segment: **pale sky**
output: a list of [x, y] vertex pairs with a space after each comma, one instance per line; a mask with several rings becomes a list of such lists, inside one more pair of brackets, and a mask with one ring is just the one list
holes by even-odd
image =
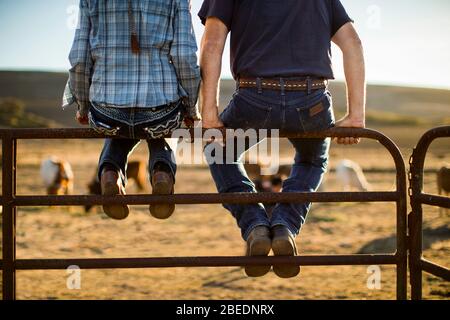
[[[373, 83], [434, 87], [450, 89], [450, 61], [449, 57], [450, 47], [450, 0], [341, 0], [354, 21], [365, 47], [368, 82]], [[0, 0], [0, 70], [27, 70], [64, 71], [69, 68], [67, 57], [73, 38], [77, 15], [75, 11], [79, 0]], [[192, 14], [198, 42], [204, 29], [196, 16], [203, 0], [192, 0]], [[336, 75], [339, 80], [343, 80], [343, 70], [339, 50], [334, 48], [334, 61]], [[231, 77], [229, 66], [229, 52], [227, 48], [224, 59], [223, 77]]]

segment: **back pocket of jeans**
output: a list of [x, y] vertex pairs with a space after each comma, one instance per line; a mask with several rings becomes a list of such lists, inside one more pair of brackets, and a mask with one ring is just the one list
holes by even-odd
[[144, 127], [143, 129], [149, 139], [158, 139], [163, 138], [169, 136], [172, 132], [180, 127], [182, 123], [183, 119], [182, 112], [178, 111], [177, 113], [158, 124], [148, 127]]
[[334, 126], [335, 119], [333, 110], [332, 105], [332, 99], [330, 94], [326, 92], [323, 98], [317, 103], [308, 107], [304, 108], [296, 108], [299, 114], [299, 118], [303, 128], [307, 132], [316, 132], [326, 130]]
[[267, 127], [270, 118], [272, 107], [263, 101], [257, 100], [253, 97], [242, 92], [235, 95], [231, 103], [224, 111], [221, 117], [226, 126], [235, 129], [262, 129]]

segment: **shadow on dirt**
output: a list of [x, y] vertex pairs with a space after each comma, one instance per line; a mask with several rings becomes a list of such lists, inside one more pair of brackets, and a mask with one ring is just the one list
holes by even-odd
[[[376, 239], [368, 243], [361, 248], [357, 253], [360, 254], [369, 254], [382, 253], [395, 252], [396, 248], [396, 237], [397, 236], [393, 235], [388, 237]], [[450, 229], [447, 225], [434, 228], [425, 228], [423, 231], [423, 251], [431, 247], [433, 243], [450, 239]]]

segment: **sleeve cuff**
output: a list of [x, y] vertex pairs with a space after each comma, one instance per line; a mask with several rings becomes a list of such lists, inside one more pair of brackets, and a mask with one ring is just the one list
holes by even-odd
[[229, 32], [231, 29], [231, 23], [224, 17], [218, 14], [203, 16], [199, 14], [199, 17], [203, 25], [205, 25], [208, 18], [215, 18], [219, 19], [227, 28]]
[[197, 106], [190, 104], [185, 104], [185, 116], [190, 118], [194, 120], [201, 120], [201, 116], [198, 108], [197, 107]]
[[70, 81], [68, 80], [66, 84], [63, 97], [62, 106], [63, 110], [70, 106], [75, 105], [77, 106], [78, 110], [82, 116], [87, 116], [90, 108], [90, 102], [88, 102], [78, 101], [72, 91], [70, 87]]
[[75, 98], [70, 87], [70, 83], [68, 82], [71, 80], [68, 80], [65, 87], [63, 97], [62, 104], [62, 108], [65, 109], [70, 106], [74, 104], [76, 99]]
[[348, 23], [354, 23], [354, 20], [350, 18], [348, 19], [347, 19], [343, 21], [342, 21], [336, 25], [332, 31], [331, 37], [333, 37], [342, 27]]

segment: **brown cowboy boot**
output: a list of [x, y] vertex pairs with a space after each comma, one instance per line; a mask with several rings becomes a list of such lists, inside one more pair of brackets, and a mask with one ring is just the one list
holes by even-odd
[[[165, 168], [162, 170], [157, 167], [154, 171], [152, 177], [151, 186], [152, 184], [152, 194], [159, 195], [169, 195], [174, 193], [174, 179], [172, 174], [169, 170]], [[152, 216], [158, 219], [168, 219], [173, 213], [175, 209], [175, 204], [152, 204], [149, 206], [149, 210]]]
[[[297, 256], [297, 250], [294, 237], [291, 233], [286, 227], [281, 225], [278, 225], [272, 228], [272, 249], [275, 256]], [[300, 271], [300, 267], [297, 265], [274, 265], [273, 269], [276, 275], [282, 278], [289, 278], [294, 277], [298, 275]]]
[[[101, 178], [101, 187], [102, 195], [108, 196], [121, 195], [126, 195], [125, 190], [122, 184], [122, 182], [117, 171], [106, 168], [102, 171]], [[121, 220], [126, 218], [129, 214], [129, 209], [127, 205], [103, 205], [103, 209], [105, 213], [112, 219]]]
[[[269, 254], [271, 247], [270, 230], [265, 226], [256, 226], [250, 233], [247, 240], [247, 256], [266, 256]], [[245, 273], [250, 277], [258, 277], [263, 276], [269, 272], [271, 267], [270, 264], [266, 266], [245, 266]]]

